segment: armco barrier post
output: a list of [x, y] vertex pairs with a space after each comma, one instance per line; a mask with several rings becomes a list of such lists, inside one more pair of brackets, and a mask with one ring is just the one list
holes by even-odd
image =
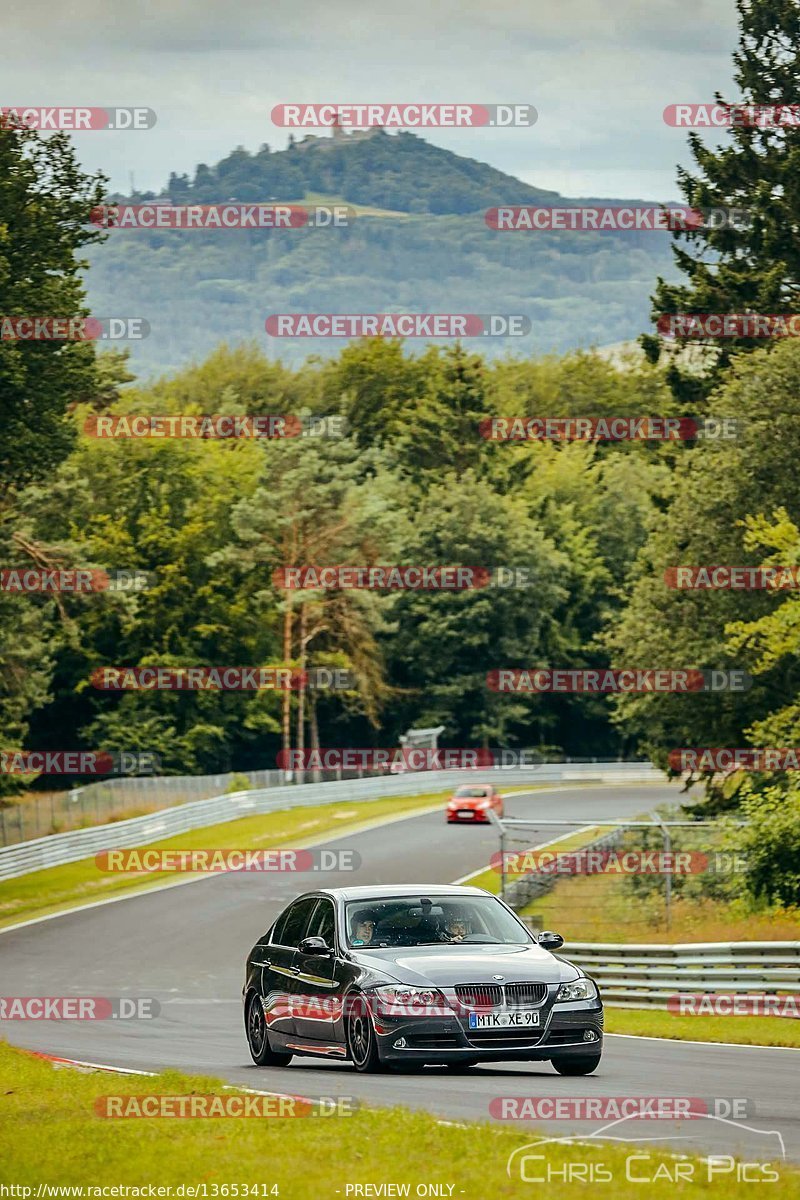
[[[667, 932], [671, 927], [671, 904], [672, 892], [671, 873], [668, 869], [664, 874], [665, 883], [664, 887], [665, 909], [665, 925]], [[671, 838], [668, 827], [658, 813], [652, 812], [651, 814], [653, 821], [659, 825], [661, 829], [663, 842], [663, 851], [665, 856], [671, 852]]]

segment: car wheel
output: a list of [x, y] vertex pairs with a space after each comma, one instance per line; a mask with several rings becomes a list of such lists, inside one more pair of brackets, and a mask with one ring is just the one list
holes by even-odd
[[246, 1031], [251, 1057], [256, 1064], [262, 1066], [285, 1066], [289, 1064], [292, 1058], [292, 1054], [273, 1051], [269, 1042], [269, 1038], [260, 997], [254, 993], [250, 998], [246, 1012]]
[[348, 1054], [358, 1072], [375, 1072], [382, 1069], [378, 1050], [377, 1039], [367, 1001], [362, 995], [355, 995], [350, 1005], [347, 1020], [347, 1044]]
[[601, 1061], [601, 1054], [592, 1054], [592, 1055], [564, 1057], [551, 1059], [552, 1065], [559, 1074], [567, 1076], [577, 1076], [589, 1074], [595, 1070]]
[[449, 1070], [460, 1073], [469, 1070], [477, 1065], [478, 1060], [466, 1060], [462, 1061], [456, 1061], [445, 1064]]

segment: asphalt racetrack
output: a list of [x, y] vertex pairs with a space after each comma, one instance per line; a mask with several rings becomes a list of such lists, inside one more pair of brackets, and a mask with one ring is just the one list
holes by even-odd
[[[313, 875], [241, 873], [222, 874], [70, 913], [0, 933], [0, 992], [6, 996], [155, 996], [162, 1008], [157, 1019], [122, 1021], [1, 1021], [0, 1033], [12, 1043], [58, 1056], [148, 1072], [171, 1066], [215, 1076], [251, 1088], [311, 1096], [351, 1096], [368, 1105], [421, 1107], [448, 1121], [490, 1120], [489, 1101], [498, 1096], [573, 1097], [671, 1096], [749, 1100], [751, 1116], [736, 1122], [710, 1118], [682, 1122], [631, 1120], [607, 1130], [605, 1135], [646, 1142], [656, 1139], [673, 1152], [737, 1153], [762, 1160], [782, 1157], [800, 1161], [800, 1120], [797, 1103], [800, 1051], [608, 1036], [601, 1066], [592, 1077], [561, 1078], [548, 1063], [482, 1065], [460, 1076], [435, 1066], [418, 1073], [357, 1074], [350, 1064], [298, 1058], [287, 1068], [257, 1068], [251, 1063], [243, 1029], [240, 994], [247, 951], [294, 895], [317, 886], [362, 883], [426, 883], [454, 881], [486, 865], [498, 842], [494, 828], [446, 826], [442, 811], [407, 818], [325, 842], [327, 847], [356, 849], [362, 860], [358, 872]], [[508, 797], [506, 815], [534, 818], [597, 821], [643, 813], [679, 795], [673, 786], [645, 785], [560, 787]], [[607, 1121], [540, 1121], [531, 1126], [554, 1138], [595, 1133]], [[547, 841], [567, 830], [545, 827], [531, 831], [531, 844]], [[560, 928], [566, 942], [563, 954], [569, 958], [570, 930]]]

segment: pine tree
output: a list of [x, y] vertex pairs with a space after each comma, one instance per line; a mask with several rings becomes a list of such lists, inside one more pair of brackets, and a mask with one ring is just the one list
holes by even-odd
[[[87, 246], [105, 236], [90, 224], [91, 210], [106, 199], [105, 177], [87, 175], [81, 170], [68, 134], [58, 133], [46, 137], [9, 118], [0, 122], [0, 317], [31, 316], [78, 318], [88, 315], [81, 272], [87, 265], [80, 252]], [[17, 340], [0, 336], [0, 516], [12, 492], [46, 476], [68, 455], [74, 440], [74, 424], [67, 415], [70, 405], [92, 395], [97, 379], [94, 341]]]
[[[665, 312], [791, 314], [800, 311], [800, 123], [791, 124], [800, 117], [800, 3], [796, 0], [737, 0], [740, 34], [739, 47], [734, 56], [737, 105], [799, 106], [785, 111], [781, 123], [732, 125], [724, 147], [707, 147], [696, 132], [688, 135], [697, 173], [678, 167], [679, 188], [687, 203], [694, 209], [747, 209], [747, 219], [731, 226], [675, 231], [673, 254], [688, 283], [671, 284], [659, 279], [653, 302], [653, 318]], [[766, 338], [711, 339], [703, 353], [704, 373], [687, 369], [687, 355], [672, 356], [667, 370], [673, 393], [683, 401], [701, 401], [716, 384], [734, 354], [766, 345]], [[656, 362], [668, 346], [659, 335], [645, 335], [641, 340], [649, 360]], [[727, 103], [719, 92], [715, 94], [718, 104]], [[687, 338], [677, 338], [677, 346], [687, 345]]]

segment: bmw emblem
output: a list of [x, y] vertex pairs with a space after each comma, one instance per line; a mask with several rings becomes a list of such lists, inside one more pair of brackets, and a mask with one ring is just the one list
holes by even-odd
[[493, 974], [493, 979], [499, 981], [503, 981], [505, 977], [499, 974], [495, 974], [494, 976]]

